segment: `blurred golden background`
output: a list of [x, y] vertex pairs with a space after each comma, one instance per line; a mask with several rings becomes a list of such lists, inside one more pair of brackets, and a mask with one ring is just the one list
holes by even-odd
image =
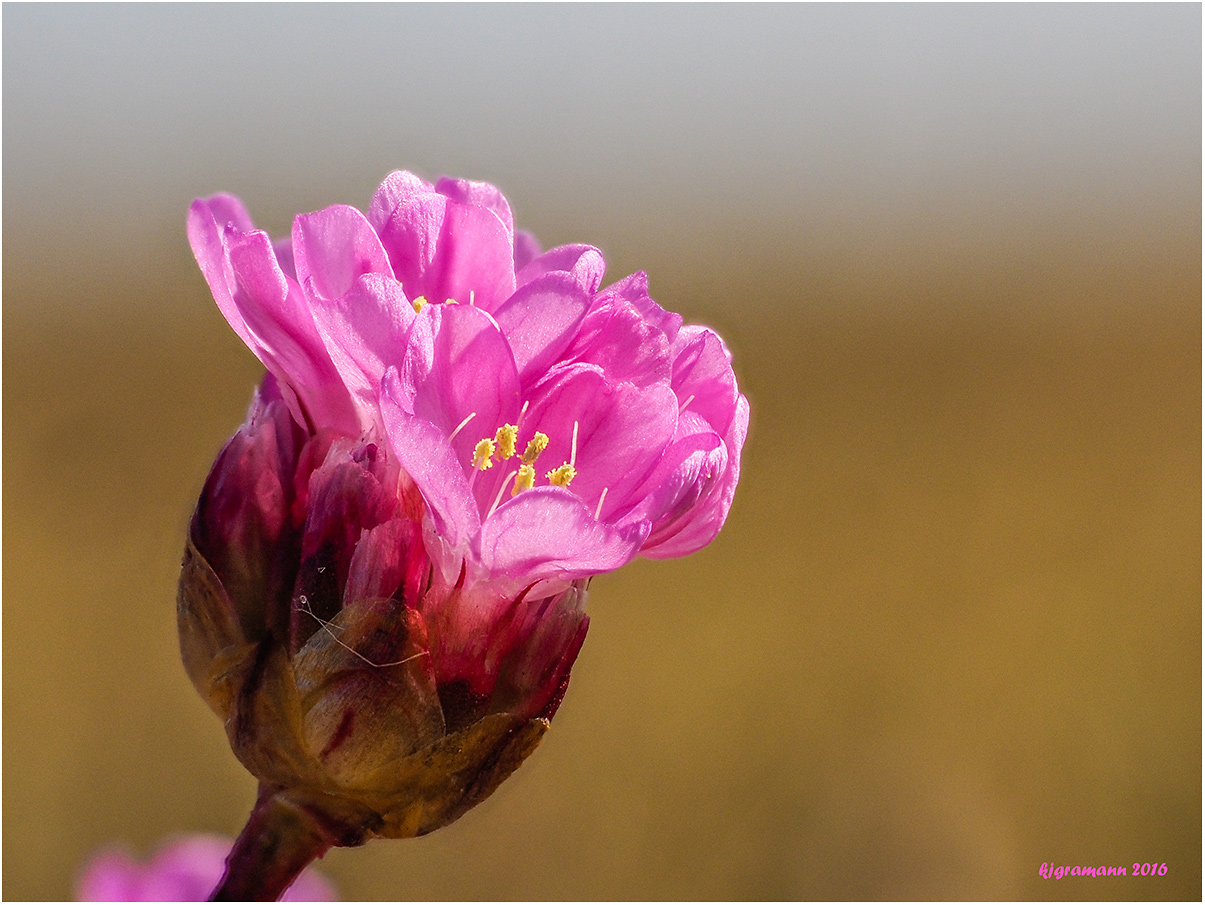
[[[192, 196], [232, 189], [276, 236], [294, 213], [341, 201], [364, 208], [377, 181], [397, 166], [495, 181], [543, 243], [594, 242], [608, 255], [609, 280], [646, 268], [657, 300], [726, 336], [753, 413], [742, 481], [728, 524], [713, 546], [685, 560], [636, 563], [591, 585], [591, 629], [563, 707], [539, 752], [485, 804], [432, 837], [333, 851], [320, 863], [346, 899], [1197, 899], [1201, 897], [1201, 15], [1200, 7], [35, 7], [4, 7], [3, 897], [60, 900], [92, 850], [119, 841], [144, 855], [169, 833], [239, 831], [255, 790], [178, 664], [173, 595], [187, 520], [214, 454], [240, 421], [261, 368], [224, 323], [187, 251], [183, 218]], [[1076, 866], [1167, 862], [1167, 876], [1044, 880], [1037, 869], [1049, 861]]]

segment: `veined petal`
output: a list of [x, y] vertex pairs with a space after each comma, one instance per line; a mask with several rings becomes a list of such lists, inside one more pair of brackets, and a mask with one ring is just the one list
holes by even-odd
[[492, 437], [502, 424], [515, 421], [519, 411], [520, 381], [510, 348], [494, 320], [482, 310], [465, 305], [427, 305], [415, 319], [400, 370], [401, 381], [395, 398], [402, 409], [431, 423], [448, 438], [465, 470], [472, 464], [474, 447], [482, 437]]
[[399, 283], [390, 276], [382, 273], [366, 273], [358, 276], [346, 293], [335, 298], [325, 298], [311, 292], [310, 303], [315, 322], [333, 362], [348, 389], [353, 395], [361, 409], [375, 416], [382, 378], [387, 367], [400, 364], [410, 328], [416, 316]]
[[605, 262], [599, 249], [587, 245], [575, 244], [557, 247], [531, 260], [516, 275], [517, 284], [521, 287], [547, 273], [560, 272], [568, 273], [583, 290], [592, 295], [598, 291], [605, 271]]
[[237, 230], [248, 231], [255, 228], [240, 201], [232, 196], [221, 194], [205, 199], [196, 199], [190, 207], [187, 228], [191, 248], [219, 308], [234, 331], [259, 357], [259, 345], [248, 328], [242, 314], [234, 300], [236, 283], [227, 252], [225, 238], [227, 225], [233, 225]]
[[650, 297], [647, 276], [643, 271], [638, 271], [612, 284], [599, 297], [614, 301], [623, 301], [634, 307], [643, 319], [661, 331], [673, 343], [684, 322], [680, 315], [667, 311]]
[[445, 177], [441, 177], [435, 185], [435, 190], [451, 200], [459, 203], [484, 209], [493, 213], [513, 237], [514, 230], [511, 208], [502, 193], [494, 186], [485, 182]]
[[232, 300], [252, 340], [251, 347], [282, 384], [289, 385], [306, 409], [298, 419], [303, 423], [337, 426], [350, 432], [359, 430], [347, 393], [319, 335], [299, 287], [280, 268], [271, 240], [263, 231], [242, 232], [228, 226], [223, 239], [232, 278]]
[[453, 299], [463, 304], [472, 303], [488, 311], [512, 294], [515, 288], [512, 229], [491, 209], [449, 200], [442, 225], [432, 281], [428, 283], [432, 300]]
[[374, 196], [368, 216], [389, 255], [396, 274], [410, 299], [422, 296], [435, 303], [453, 299], [462, 304], [473, 303], [487, 310], [513, 293], [515, 287], [514, 268], [513, 227], [508, 206], [497, 190], [483, 184], [442, 179], [435, 187], [409, 172], [396, 172], [387, 177]]
[[[613, 383], [599, 367], [579, 364], [558, 370], [532, 392], [532, 402], [524, 419], [523, 435], [539, 429], [551, 439], [540, 461], [554, 467], [572, 459], [577, 471], [570, 489], [588, 503], [595, 504], [606, 488], [609, 505], [627, 508], [632, 491], [643, 482], [659, 460], [667, 444], [673, 439], [678, 415], [677, 401], [667, 384], [639, 387], [630, 383]], [[574, 423], [577, 427], [576, 454], [573, 447]]]
[[572, 340], [590, 303], [590, 297], [568, 273], [553, 272], [544, 274], [527, 283], [494, 310], [493, 315], [509, 344], [523, 385], [534, 383], [561, 355]]
[[352, 427], [350, 405], [319, 339], [296, 286], [282, 270], [276, 251], [265, 233], [256, 231], [239, 200], [224, 194], [193, 202], [188, 219], [188, 232], [193, 251], [217, 303], [232, 328], [281, 383], [288, 404], [298, 422], [304, 424], [319, 419], [346, 428]]
[[[426, 275], [433, 267], [447, 203], [447, 199], [435, 191], [431, 184], [409, 172], [396, 171], [388, 175], [374, 195], [367, 216], [388, 254], [396, 276], [402, 283], [410, 299], [426, 293]], [[444, 300], [432, 297], [435, 302]]]
[[647, 273], [639, 271], [609, 287], [611, 291], [624, 298], [636, 307], [644, 317], [661, 329], [672, 342], [684, 323], [681, 315], [666, 310], [653, 300], [649, 294]]
[[740, 472], [741, 451], [747, 434], [749, 415], [749, 405], [745, 396], [739, 395], [732, 422], [724, 439], [726, 466], [722, 477], [712, 486], [701, 500], [675, 520], [658, 526], [655, 536], [651, 535], [643, 555], [650, 558], [671, 558], [695, 552], [708, 544], [715, 538], [725, 521], [733, 500]]
[[293, 229], [293, 248], [299, 281], [312, 295], [324, 300], [336, 299], [349, 292], [357, 278], [366, 273], [378, 273], [393, 279], [394, 274], [387, 255], [376, 232], [361, 212], [347, 205], [336, 205], [313, 213], [300, 215], [295, 219]]
[[700, 514], [700, 505], [722, 480], [728, 465], [728, 454], [722, 438], [712, 430], [701, 417], [689, 413], [680, 417], [677, 433], [649, 478], [633, 496], [639, 501], [629, 513], [615, 512], [620, 522], [643, 517], [654, 526], [642, 553], [675, 535]]
[[385, 428], [393, 452], [400, 465], [414, 482], [427, 505], [437, 531], [454, 548], [464, 545], [477, 533], [481, 522], [477, 504], [470, 490], [463, 466], [457, 457], [443, 430], [428, 420], [409, 411], [400, 400], [405, 391], [396, 369], [390, 368], [382, 383], [381, 410]]
[[729, 430], [736, 409], [738, 393], [730, 356], [717, 334], [706, 328], [689, 326], [683, 328], [675, 343], [672, 385], [684, 408], [699, 414], [722, 436]]
[[507, 580], [517, 587], [542, 579], [556, 578], [570, 580], [616, 569], [631, 560], [648, 533], [649, 525], [643, 522], [616, 529], [595, 520], [583, 502], [567, 490], [555, 487], [538, 487], [520, 494], [500, 507], [482, 526], [476, 546], [479, 560], [496, 579]]
[[604, 369], [612, 378], [644, 386], [659, 382], [668, 382], [672, 374], [672, 339], [677, 333], [682, 318], [667, 313], [647, 296], [647, 281], [641, 272], [628, 277], [596, 295], [567, 356], [571, 360], [595, 364]]

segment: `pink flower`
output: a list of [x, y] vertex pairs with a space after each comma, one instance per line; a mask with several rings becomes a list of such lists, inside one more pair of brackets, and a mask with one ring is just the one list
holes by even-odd
[[[445, 179], [434, 185], [396, 171], [380, 186], [366, 213], [340, 205], [296, 217], [291, 239], [275, 242], [256, 229], [238, 199], [223, 194], [192, 204], [189, 239], [220, 309], [269, 371], [244, 425], [219, 456], [198, 504], [181, 584], [181, 633], [185, 662], [199, 690], [225, 721], [236, 754], [271, 789], [315, 788], [347, 796], [422, 752], [465, 745], [447, 740], [491, 720], [489, 767], [458, 797], [430, 805], [432, 791], [406, 791], [427, 806], [355, 797], [376, 835], [404, 835], [434, 828], [483, 798], [531, 750], [559, 703], [588, 624], [583, 605], [590, 576], [620, 567], [636, 556], [671, 557], [696, 551], [717, 536], [732, 502], [749, 415], [722, 339], [706, 328], [689, 326], [654, 302], [640, 272], [601, 290], [605, 262], [597, 248], [572, 244], [541, 253], [533, 238], [515, 230], [507, 201], [492, 185]], [[289, 702], [273, 708], [257, 704], [266, 683]], [[519, 725], [536, 740], [515, 741]]]
[[[229, 838], [199, 834], [180, 838], [160, 848], [146, 864], [134, 860], [124, 849], [116, 848], [100, 851], [87, 864], [77, 879], [75, 899], [79, 901], [174, 901], [189, 902], [206, 901], [221, 878], [232, 842]], [[283, 894], [283, 901], [337, 901], [333, 888], [318, 871], [309, 868]]]

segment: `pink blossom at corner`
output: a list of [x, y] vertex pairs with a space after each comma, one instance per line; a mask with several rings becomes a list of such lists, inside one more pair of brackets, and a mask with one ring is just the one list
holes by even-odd
[[[100, 852], [89, 861], [77, 879], [75, 897], [76, 901], [206, 901], [222, 877], [233, 840], [219, 836], [198, 834], [180, 838], [161, 847], [148, 863], [140, 863], [122, 849], [114, 848]], [[304, 871], [282, 897], [283, 901], [338, 901], [333, 888], [319, 872], [310, 868]]]

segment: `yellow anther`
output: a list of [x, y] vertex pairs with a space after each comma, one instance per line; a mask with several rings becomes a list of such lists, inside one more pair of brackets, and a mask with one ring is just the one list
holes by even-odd
[[565, 462], [563, 465], [547, 473], [546, 477], [553, 486], [567, 487], [575, 476], [577, 472], [573, 465]]
[[523, 464], [532, 465], [538, 457], [547, 447], [549, 443], [549, 439], [546, 434], [537, 431], [527, 445], [522, 457]]
[[491, 458], [494, 455], [495, 443], [487, 438], [480, 441], [475, 448], [473, 463], [473, 467], [483, 471], [493, 466]]
[[517, 425], [504, 424], [496, 433], [495, 441], [498, 447], [498, 453], [500, 460], [507, 460], [516, 454], [517, 429]]
[[514, 496], [523, 491], [529, 489], [534, 485], [535, 475], [534, 468], [528, 464], [523, 464], [519, 469], [516, 475], [514, 486], [510, 495]]
[[423, 296], [420, 295], [413, 300], [412, 304], [416, 313], [420, 312], [424, 306], [428, 304], [428, 300]]
[[457, 300], [451, 298], [447, 298], [444, 304], [449, 305], [453, 305], [458, 304]]

